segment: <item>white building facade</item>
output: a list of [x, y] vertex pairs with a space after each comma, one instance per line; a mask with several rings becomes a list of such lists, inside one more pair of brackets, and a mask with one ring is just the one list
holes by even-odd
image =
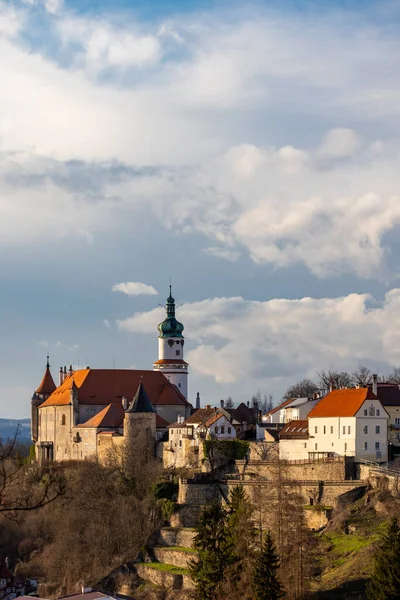
[[368, 388], [355, 389], [335, 390], [327, 395], [309, 414], [309, 451], [310, 455], [330, 454], [338, 456], [354, 456], [356, 460], [364, 460], [381, 463], [387, 462], [388, 438], [388, 414], [379, 400]]

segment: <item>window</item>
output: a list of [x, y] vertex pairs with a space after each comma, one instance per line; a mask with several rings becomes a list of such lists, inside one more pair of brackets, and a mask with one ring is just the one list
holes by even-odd
[[182, 447], [182, 440], [179, 440], [179, 447]]
[[400, 425], [400, 418], [398, 417], [396, 417], [395, 420], [395, 425]]
[[307, 448], [307, 443], [304, 443], [304, 448]]
[[364, 409], [364, 416], [367, 416], [368, 414], [368, 410], [366, 409]]
[[324, 426], [323, 429], [323, 433], [326, 434], [326, 426]]
[[331, 435], [332, 434], [334, 433], [334, 429], [333, 426], [331, 426], [330, 431]]
[[368, 434], [368, 426], [364, 426], [363, 431], [364, 434]]
[[344, 451], [347, 452], [347, 443], [345, 443], [344, 446]]
[[225, 427], [223, 426], [221, 426], [221, 434], [224, 434], [225, 432]]
[[65, 425], [66, 423], [66, 418], [65, 414], [63, 414], [61, 420], [61, 425]]
[[346, 428], [344, 425], [343, 427], [343, 434], [344, 436], [346, 432]]
[[318, 432], [318, 428], [319, 427], [315, 426], [315, 434], [319, 433]]
[[332, 444], [332, 448], [334, 446], [334, 442], [332, 442], [331, 446]]
[[179, 381], [178, 385], [179, 389], [181, 387], [181, 383]]
[[377, 409], [376, 412], [376, 416], [380, 416], [380, 409]]
[[228, 434], [231, 434], [231, 427], [228, 427]]
[[365, 451], [368, 450], [368, 442], [364, 442], [363, 446], [363, 450]]
[[217, 425], [215, 428], [215, 434], [218, 434], [219, 431], [219, 427]]
[[380, 443], [379, 442], [375, 442], [375, 450], [379, 451], [380, 447]]
[[180, 356], [180, 350], [176, 350], [176, 356]]
[[348, 433], [350, 436], [351, 430], [351, 426], [348, 426]]
[[369, 416], [375, 416], [375, 408], [372, 404], [369, 409]]
[[376, 434], [380, 434], [380, 427], [378, 424], [375, 428], [375, 432]]
[[319, 449], [318, 448], [318, 444], [316, 442], [315, 444], [315, 450]]

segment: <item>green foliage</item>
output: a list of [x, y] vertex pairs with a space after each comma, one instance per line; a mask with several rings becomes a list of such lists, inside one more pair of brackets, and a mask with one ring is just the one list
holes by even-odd
[[220, 500], [214, 499], [211, 503], [204, 508], [200, 516], [199, 523], [197, 529], [197, 534], [194, 539], [194, 548], [197, 552], [198, 556], [196, 560], [191, 561], [190, 568], [190, 573], [195, 585], [198, 598], [202, 600], [212, 600], [216, 597], [217, 589], [223, 578], [224, 572], [226, 568], [231, 562], [231, 547], [226, 525], [227, 514], [225, 509], [221, 505]]
[[232, 460], [243, 460], [248, 453], [249, 449], [249, 442], [242, 440], [233, 439], [231, 440], [217, 440], [209, 439], [203, 441], [204, 449], [204, 453], [207, 457], [211, 454], [217, 454]]
[[173, 480], [171, 481], [167, 481], [161, 480], [163, 481], [158, 481], [152, 486], [152, 490], [154, 495], [156, 499], [167, 499], [176, 501], [178, 496], [179, 484], [178, 482]]
[[368, 600], [394, 600], [400, 598], [400, 527], [396, 518], [393, 518], [388, 527], [386, 532], [383, 536], [382, 542], [375, 556], [375, 569], [371, 579], [367, 587], [367, 596]]
[[197, 552], [192, 548], [180, 546], [167, 546], [163, 548], [163, 550], [168, 552], [169, 551], [173, 552], [178, 551], [176, 552], [181, 552], [189, 554], [194, 554]]
[[162, 516], [164, 521], [169, 521], [172, 515], [176, 510], [177, 506], [176, 502], [173, 500], [163, 498], [161, 506], [161, 510]]
[[278, 574], [280, 563], [279, 557], [273, 540], [270, 532], [268, 529], [261, 551], [256, 559], [253, 578], [253, 596], [254, 600], [277, 600], [284, 596], [284, 591], [279, 579]]

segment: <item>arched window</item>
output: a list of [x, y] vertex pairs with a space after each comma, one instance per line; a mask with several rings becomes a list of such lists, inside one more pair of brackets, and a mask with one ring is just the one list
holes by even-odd
[[61, 423], [61, 425], [65, 425], [66, 423], [66, 417], [64, 413], [62, 416]]

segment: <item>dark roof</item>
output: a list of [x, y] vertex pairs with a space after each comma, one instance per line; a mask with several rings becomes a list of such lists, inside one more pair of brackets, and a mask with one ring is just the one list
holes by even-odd
[[240, 423], [247, 422], [245, 423], [255, 424], [257, 421], [256, 410], [252, 409], [245, 404], [241, 403], [235, 408], [231, 409], [227, 409], [227, 412], [236, 420]]
[[308, 419], [304, 420], [294, 420], [286, 424], [279, 433], [279, 437], [282, 439], [297, 439], [297, 438], [301, 439], [308, 438]]
[[216, 413], [216, 409], [212, 408], [200, 408], [184, 421], [184, 425], [191, 424], [203, 423], [205, 421], [211, 416]]
[[273, 439], [277, 441], [279, 438], [279, 436], [280, 430], [275, 428], [267, 427], [262, 427], [262, 428], [263, 431], [267, 431], [273, 438]]
[[149, 399], [146, 392], [142, 382], [142, 380], [133, 399], [127, 410], [128, 413], [154, 413], [156, 412]]
[[167, 421], [157, 413], [156, 416], [156, 428], [167, 428], [169, 425]]
[[[377, 395], [383, 406], [400, 406], [400, 390], [398, 384], [382, 383], [378, 383], [377, 388]], [[368, 389], [372, 389], [371, 384]]]
[[115, 596], [110, 596], [99, 591], [91, 591], [91, 592], [71, 594], [66, 596], [59, 597], [58, 600], [68, 599], [71, 600], [95, 600], [100, 599], [115, 598]]

